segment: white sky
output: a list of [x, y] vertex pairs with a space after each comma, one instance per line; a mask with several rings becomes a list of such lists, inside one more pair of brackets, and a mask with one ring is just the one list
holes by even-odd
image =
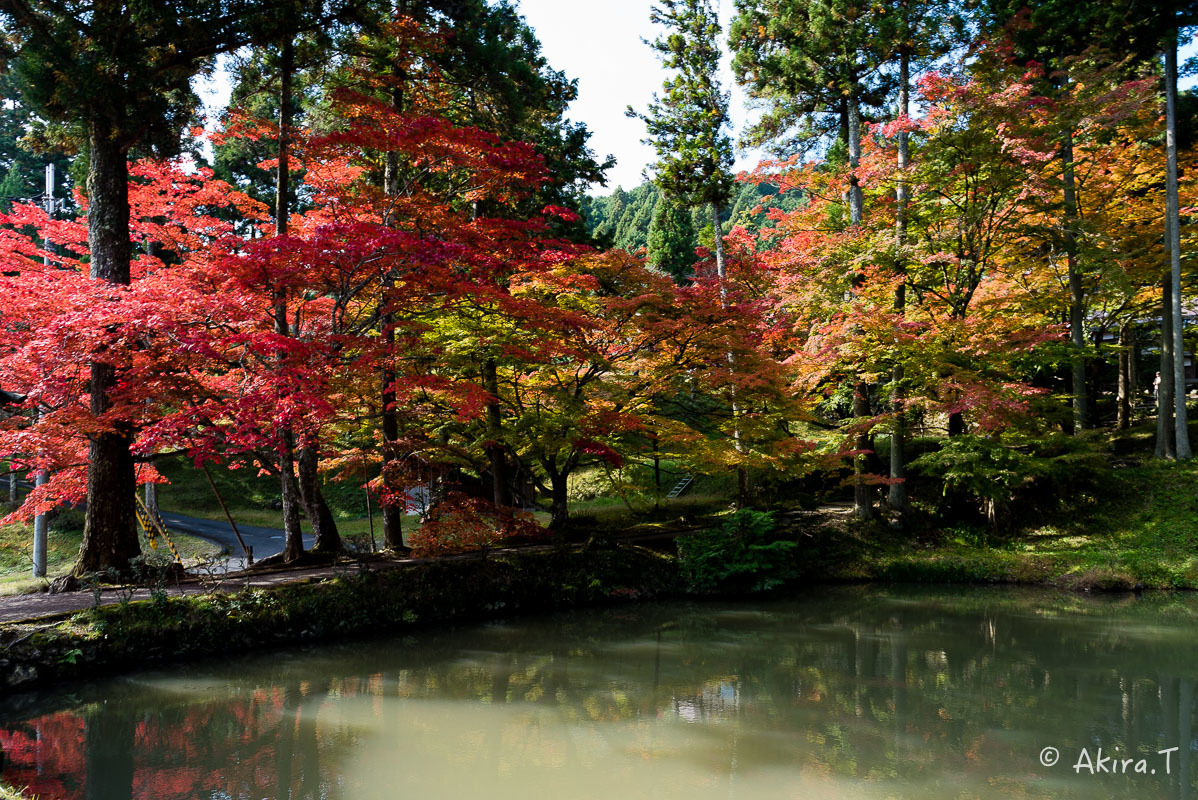
[[[624, 116], [628, 104], [644, 113], [654, 93], [660, 91], [665, 72], [656, 55], [642, 39], [654, 40], [662, 29], [649, 23], [651, 0], [605, 0], [600, 4], [589, 0], [520, 0], [518, 9], [540, 38], [544, 55], [551, 66], [578, 80], [579, 96], [569, 109], [572, 120], [584, 122], [592, 132], [591, 147], [599, 158], [614, 154], [618, 163], [608, 174], [608, 189], [596, 188], [591, 193], [605, 194], [618, 185], [628, 190], [642, 182], [642, 171], [655, 155], [651, 147], [640, 143], [646, 134], [642, 121]], [[732, 91], [730, 109], [736, 136], [745, 123], [745, 95], [733, 85], [729, 55], [725, 54], [721, 81], [725, 89]], [[733, 12], [732, 0], [716, 0], [725, 33]], [[737, 169], [754, 167], [756, 156], [738, 158]]]
[[[608, 188], [592, 187], [591, 194], [607, 194], [618, 185], [628, 190], [642, 183], [645, 166], [654, 158], [652, 147], [640, 143], [646, 134], [642, 121], [624, 116], [628, 105], [645, 112], [654, 92], [660, 91], [665, 73], [655, 53], [641, 40], [657, 38], [660, 27], [648, 22], [652, 0], [519, 0], [518, 8], [541, 42], [543, 52], [550, 66], [578, 81], [579, 96], [569, 109], [570, 119], [585, 123], [592, 134], [590, 144], [599, 160], [610, 154], [617, 158], [616, 166], [608, 172]], [[730, 111], [736, 140], [748, 121], [747, 96], [733, 83], [727, 52], [720, 78], [725, 89], [731, 91]], [[212, 114], [227, 102], [229, 90], [226, 74], [219, 72], [211, 79], [199, 82], [200, 92]], [[715, 0], [725, 34], [733, 12], [733, 0]], [[739, 154], [735, 169], [752, 169], [760, 153]], [[1181, 61], [1196, 54], [1198, 49], [1192, 41], [1180, 50]], [[1181, 88], [1191, 88], [1196, 81], [1194, 77], [1181, 79]]]

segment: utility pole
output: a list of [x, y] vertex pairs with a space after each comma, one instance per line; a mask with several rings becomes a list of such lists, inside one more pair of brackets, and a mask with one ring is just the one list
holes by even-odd
[[[33, 556], [33, 577], [40, 578], [46, 577], [47, 544], [48, 524], [47, 516], [43, 513], [35, 516], [34, 525]], [[52, 217], [58, 208], [54, 197], [55, 165], [51, 163], [45, 167], [45, 208], [47, 215]], [[48, 478], [46, 470], [38, 469], [35, 474], [35, 488], [47, 484]], [[48, 267], [51, 263], [50, 252], [51, 242], [47, 236], [42, 244], [45, 250], [44, 263]], [[34, 414], [35, 423], [37, 418], [37, 410]]]

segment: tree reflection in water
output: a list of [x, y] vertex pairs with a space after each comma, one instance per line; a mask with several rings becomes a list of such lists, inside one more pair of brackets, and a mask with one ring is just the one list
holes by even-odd
[[[1191, 797], [1194, 690], [1198, 645], [1192, 634], [1198, 598], [1095, 599], [1007, 590], [923, 591], [854, 587], [762, 604], [639, 606], [282, 654], [74, 688], [74, 694], [17, 698], [0, 707], [0, 742], [7, 756], [4, 779], [48, 798], [306, 798], [547, 794], [612, 797], [653, 781], [657, 797], [760, 796], [814, 789], [828, 796], [960, 797]], [[1177, 746], [1170, 775], [1078, 775], [1071, 767], [1081, 747], [1136, 757]], [[1062, 761], [1051, 769], [1039, 764], [1041, 748], [1059, 747]]]

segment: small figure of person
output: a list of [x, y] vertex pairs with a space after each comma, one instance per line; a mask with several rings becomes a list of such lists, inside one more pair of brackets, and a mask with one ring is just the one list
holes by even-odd
[[1156, 374], [1153, 384], [1153, 394], [1154, 400], [1159, 400], [1159, 389], [1161, 381], [1161, 373], [1158, 371]]

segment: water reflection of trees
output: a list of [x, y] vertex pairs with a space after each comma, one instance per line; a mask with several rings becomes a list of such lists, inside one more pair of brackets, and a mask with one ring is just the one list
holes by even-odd
[[[991, 795], [1189, 797], [1193, 767], [1190, 761], [1198, 645], [1187, 632], [1198, 605], [1170, 599], [1095, 604], [1077, 599], [977, 592], [925, 594], [847, 588], [794, 602], [754, 606], [645, 606], [550, 620], [528, 620], [393, 641], [350, 645], [209, 669], [193, 681], [167, 679], [121, 682], [82, 692], [71, 708], [4, 711], [0, 740], [8, 755], [7, 780], [61, 798], [338, 797], [345, 767], [364, 735], [354, 721], [331, 712], [344, 702], [363, 701], [374, 715], [393, 714], [397, 704], [432, 700], [536, 709], [617, 748], [653, 749], [660, 726], [689, 725], [706, 741], [704, 767], [728, 775], [781, 766], [879, 783], [903, 795], [903, 786], [941, 787], [947, 795], [980, 781]], [[1051, 743], [1069, 760], [1083, 747], [1136, 754], [1177, 746], [1172, 776], [1117, 775], [1066, 786], [1036, 783], [1040, 777], [1066, 778], [1073, 773], [1064, 762], [1051, 771], [1038, 763], [1039, 750]], [[531, 732], [543, 716], [514, 715], [507, 734], [484, 744], [488, 752]]]

